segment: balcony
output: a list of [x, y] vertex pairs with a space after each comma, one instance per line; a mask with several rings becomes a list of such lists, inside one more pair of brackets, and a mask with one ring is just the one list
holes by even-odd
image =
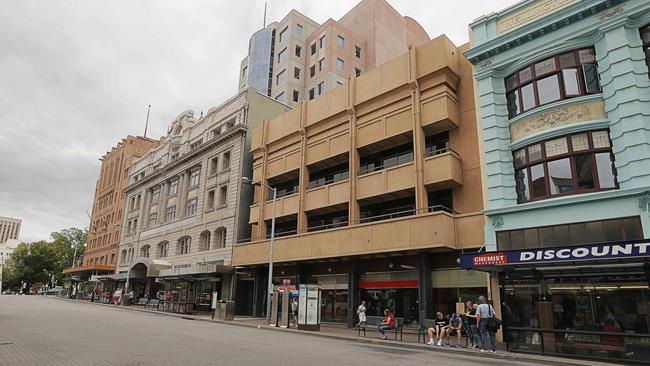
[[358, 177], [357, 188], [357, 199], [362, 199], [385, 194], [404, 190], [415, 187], [415, 181], [414, 166], [413, 162], [410, 162], [372, 172]]
[[459, 127], [458, 108], [457, 102], [452, 91], [446, 89], [446, 91], [422, 100], [421, 105], [421, 119], [422, 127], [431, 133], [453, 129]]
[[[281, 217], [293, 214], [297, 214], [299, 205], [299, 194], [295, 193], [295, 194], [285, 196], [277, 199], [275, 209], [276, 217]], [[264, 215], [264, 220], [271, 220], [272, 216], [272, 201], [265, 202]]]
[[309, 211], [325, 207], [344, 203], [349, 201], [349, 180], [345, 180], [336, 182], [310, 189], [306, 191], [305, 204], [305, 210]]
[[[402, 217], [356, 225], [299, 234], [275, 239], [274, 247], [274, 261], [279, 262], [369, 254], [406, 250], [441, 248], [457, 249], [454, 215], [441, 211], [414, 216]], [[261, 240], [236, 245], [233, 249], [233, 266], [261, 264], [268, 262], [268, 254], [269, 240]], [[482, 231], [482, 225], [476, 229]]]
[[457, 153], [451, 149], [448, 148], [429, 152], [425, 158], [424, 163], [424, 179], [425, 185], [437, 189], [450, 188], [462, 185], [462, 169], [461, 160]]

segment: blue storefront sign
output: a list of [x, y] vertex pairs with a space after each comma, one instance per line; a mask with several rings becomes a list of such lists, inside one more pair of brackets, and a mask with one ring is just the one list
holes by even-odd
[[571, 262], [591, 260], [618, 259], [644, 257], [650, 257], [650, 239], [630, 242], [591, 244], [579, 245], [560, 247], [528, 249], [462, 254], [460, 259], [462, 268], [471, 269], [475, 269], [513, 265]]

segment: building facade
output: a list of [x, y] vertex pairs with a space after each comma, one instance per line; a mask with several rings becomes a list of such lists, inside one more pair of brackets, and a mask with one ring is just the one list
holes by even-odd
[[372, 69], [406, 52], [409, 45], [418, 46], [428, 41], [429, 37], [421, 26], [411, 18], [402, 16], [384, 0], [364, 0], [337, 21], [330, 19], [321, 25], [294, 9], [279, 22], [274, 22], [254, 34], [250, 39], [248, 56], [241, 62], [239, 90], [251, 87], [279, 101], [295, 107], [302, 100], [310, 100], [343, 83], [350, 77]]
[[468, 258], [466, 267], [490, 270], [500, 275], [500, 303], [507, 323], [506, 336], [510, 350], [529, 352], [624, 360], [628, 362], [647, 362], [649, 325], [648, 271], [644, 240], [650, 238], [650, 84], [648, 67], [650, 55], [650, 3], [646, 1], [571, 1], [529, 0], [480, 18], [471, 24], [472, 46], [464, 55], [475, 65], [477, 104], [480, 115], [487, 220], [484, 231], [488, 253]]
[[220, 299], [230, 299], [231, 278], [233, 270], [231, 259], [233, 242], [251, 236], [247, 222], [250, 187], [242, 187], [241, 178], [251, 174], [250, 135], [247, 130], [260, 125], [262, 121], [287, 111], [289, 107], [260, 94], [253, 89], [247, 89], [197, 119], [191, 111], [184, 112], [173, 121], [163, 142], [134, 163], [125, 192], [126, 202], [116, 279], [123, 282], [129, 275], [130, 287], [137, 296], [156, 296], [161, 293], [162, 309], [179, 312], [190, 312], [196, 309], [208, 311], [213, 292], [217, 292]]
[[75, 266], [65, 269], [64, 273], [68, 274], [74, 282], [87, 280], [93, 275], [101, 275], [114, 272], [117, 264], [117, 251], [120, 239], [121, 229], [120, 225], [124, 216], [125, 200], [123, 190], [127, 185], [128, 177], [134, 161], [145, 154], [159, 142], [155, 140], [140, 136], [128, 136], [100, 158], [101, 164], [99, 175], [96, 186], [92, 209], [91, 220], [87, 238], [83, 262], [75, 263]]
[[0, 217], [0, 243], [4, 243], [11, 239], [18, 240], [20, 234], [20, 230], [22, 222], [20, 219], [18, 219], [7, 217]]
[[274, 211], [276, 217], [273, 284], [292, 288], [299, 284], [320, 283], [323, 293], [321, 316], [323, 321], [338, 321], [352, 324], [354, 311], [362, 299], [368, 301], [368, 315], [381, 315], [384, 308], [391, 308], [409, 324], [433, 316], [434, 311], [455, 312], [458, 303], [485, 293], [488, 287], [485, 275], [472, 271], [460, 271], [457, 262], [459, 250], [482, 247], [483, 241], [483, 204], [471, 66], [460, 54], [467, 46], [457, 47], [445, 37], [441, 36], [358, 76], [352, 76], [342, 85], [311, 101], [302, 101], [297, 108], [266, 123], [252, 132], [253, 179], [276, 189], [278, 198], [274, 210], [270, 189], [256, 188], [249, 219], [252, 226], [252, 241], [235, 244], [232, 263], [237, 266], [237, 313], [261, 316], [265, 308], [271, 223]]

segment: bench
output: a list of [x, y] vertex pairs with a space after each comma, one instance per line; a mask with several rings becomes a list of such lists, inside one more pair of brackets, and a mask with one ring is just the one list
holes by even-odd
[[[365, 326], [359, 325], [358, 328], [358, 336], [361, 336], [361, 333], [363, 333], [363, 336], [366, 337], [366, 327], [371, 326], [378, 327], [381, 323], [384, 318], [376, 316], [367, 316], [366, 319]], [[396, 318], [397, 325], [396, 328], [390, 330], [386, 330], [387, 333], [394, 332], [395, 336], [395, 340], [397, 340], [397, 336], [400, 335], [400, 341], [403, 341], [403, 336], [404, 318]]]
[[[422, 339], [422, 343], [427, 343], [428, 329], [430, 328], [434, 328], [436, 321], [433, 319], [424, 319], [418, 328], [417, 332], [418, 336], [418, 344]], [[469, 339], [468, 337], [469, 333], [469, 324], [463, 323], [461, 327], [461, 337], [465, 337], [465, 345], [467, 346]], [[456, 330], [452, 330], [449, 335], [449, 338], [456, 336]]]
[[139, 299], [138, 300], [136, 303], [132, 304], [134, 306], [142, 306], [143, 308], [147, 306], [148, 300], [144, 297], [143, 297]]
[[145, 307], [148, 308], [155, 308], [157, 311], [160, 303], [159, 299], [151, 299], [146, 305]]

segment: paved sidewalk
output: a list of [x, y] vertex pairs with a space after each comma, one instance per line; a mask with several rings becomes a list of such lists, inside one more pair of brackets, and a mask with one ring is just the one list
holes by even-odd
[[[471, 355], [511, 361], [530, 362], [549, 365], [564, 365], [603, 366], [612, 364], [593, 361], [519, 353], [507, 352], [504, 344], [498, 344], [498, 350], [497, 354], [487, 353], [481, 353], [479, 349], [454, 348], [456, 338], [452, 339], [452, 347], [444, 347], [431, 346], [417, 342], [417, 334], [405, 329], [403, 341], [395, 340], [389, 336], [389, 340], [381, 340], [378, 333], [374, 327], [368, 327], [366, 337], [358, 337], [356, 329], [351, 329], [342, 324], [328, 323], [321, 324], [321, 331], [313, 332], [277, 327], [270, 327], [266, 322], [266, 318], [246, 317], [237, 317], [232, 321], [213, 320], [210, 315], [196, 315], [172, 313], [131, 306], [122, 307], [109, 304], [92, 303], [84, 300], [72, 300], [61, 298], [56, 298], [64, 301], [68, 301], [81, 304], [111, 307], [126, 311], [136, 311], [158, 315], [175, 317], [205, 322], [215, 322], [234, 326], [263, 329], [268, 331], [293, 332], [309, 336], [343, 340], [369, 344], [375, 344], [417, 350], [428, 350], [434, 352], [458, 352], [465, 355]], [[460, 344], [465, 344], [463, 339]]]

